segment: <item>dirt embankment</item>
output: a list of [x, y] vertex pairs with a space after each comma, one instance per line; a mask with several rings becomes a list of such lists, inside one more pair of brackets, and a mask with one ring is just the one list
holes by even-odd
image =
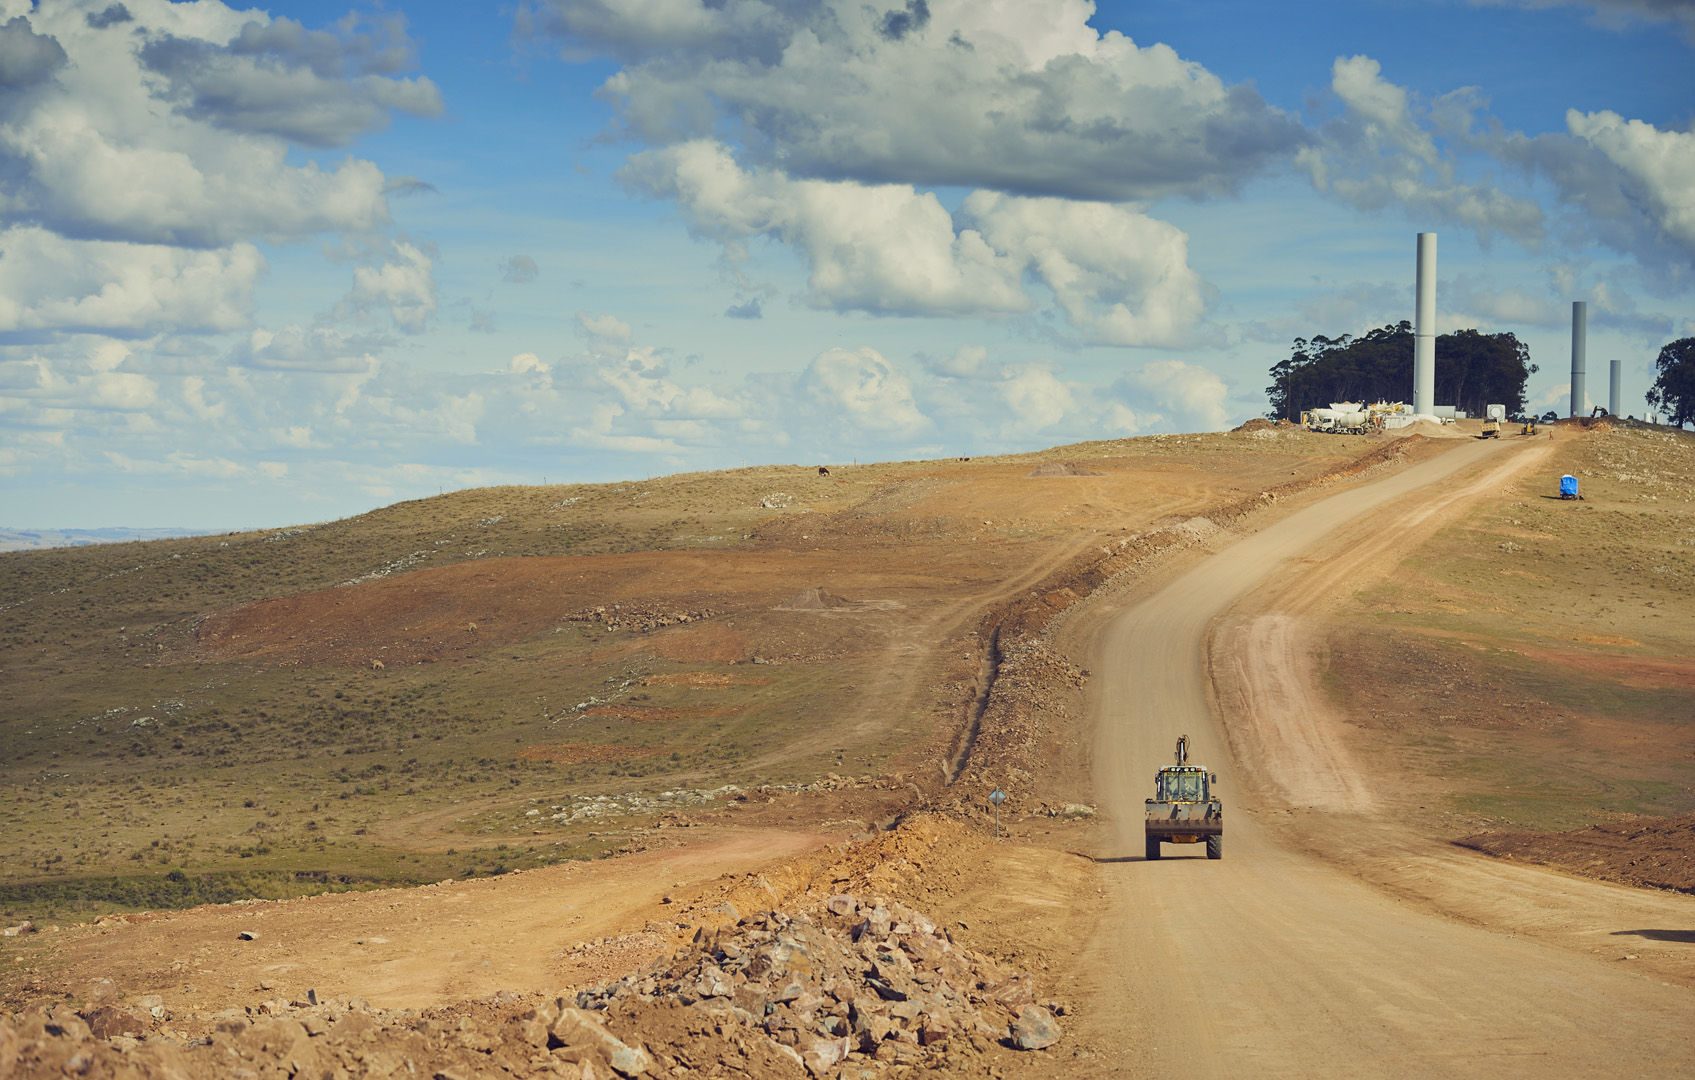
[[902, 904], [837, 893], [816, 914], [755, 913], [711, 934], [703, 929], [667, 959], [621, 979], [570, 995], [545, 997], [504, 992], [492, 998], [424, 1011], [372, 1009], [361, 1002], [277, 998], [252, 1011], [226, 1010], [196, 1039], [160, 1030], [171, 1013], [155, 998], [121, 1004], [103, 992], [82, 1007], [37, 1008], [0, 1025], [0, 1074], [124, 1076], [145, 1078], [330, 1075], [545, 1075], [575, 1079], [681, 1073], [706, 1076], [877, 1075], [895, 1067], [986, 1073], [999, 1055], [1044, 1049], [1061, 1040], [1063, 1004], [1039, 1001], [1030, 976], [956, 944], [949, 930]]
[[[236, 956], [287, 937], [291, 926], [330, 938], [354, 932], [344, 918], [372, 918], [369, 906], [340, 898], [264, 905], [244, 912], [254, 941], [242, 942], [225, 917], [223, 961], [196, 951], [193, 975], [164, 966], [170, 951], [206, 937], [193, 912], [87, 930], [103, 940], [101, 971], [112, 971], [124, 987], [158, 985], [158, 993], [121, 993], [119, 982], [98, 976], [67, 992], [65, 1003], [27, 1009], [0, 1022], [0, 1074], [210, 1078], [245, 1070], [262, 1078], [346, 1072], [374, 1076], [550, 1075], [576, 1078], [687, 1073], [704, 1076], [872, 1076], [918, 1068], [971, 1075], [1052, 1070], [1026, 1056], [1060, 1042], [1070, 1009], [1001, 949], [986, 952], [959, 940], [965, 920], [942, 921], [885, 896], [935, 896], [989, 855], [986, 838], [955, 821], [921, 814], [894, 831], [844, 848], [823, 848], [697, 886], [679, 887], [622, 915], [610, 929], [628, 929], [559, 950], [556, 925], [524, 942], [533, 953], [563, 952], [564, 968], [549, 964], [554, 990], [526, 984], [445, 1007], [410, 1008], [370, 1004], [345, 980], [325, 994], [306, 981], [314, 963], [302, 953], [263, 969], [257, 1000], [190, 1003], [172, 987], [183, 978], [236, 983], [255, 977]], [[486, 919], [504, 919], [515, 892], [558, 893], [557, 873], [547, 869], [514, 875], [494, 894], [488, 882], [440, 886], [438, 904], [467, 888], [479, 890]], [[366, 935], [362, 948], [393, 951], [400, 943]], [[156, 977], [138, 977], [134, 964], [160, 965]], [[607, 894], [601, 906], [617, 908], [623, 897]], [[407, 903], [418, 889], [390, 899]]]
[[1656, 819], [1634, 819], [1616, 823], [1600, 824], [1573, 831], [1556, 833], [1491, 830], [1455, 840], [1455, 844], [1500, 858], [1551, 866], [1586, 876], [1622, 884], [1695, 894], [1695, 813]]

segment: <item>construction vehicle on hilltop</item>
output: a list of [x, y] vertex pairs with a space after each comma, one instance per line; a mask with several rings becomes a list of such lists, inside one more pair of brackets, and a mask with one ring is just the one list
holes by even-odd
[[1176, 743], [1176, 764], [1162, 767], [1156, 774], [1156, 797], [1146, 800], [1146, 859], [1152, 861], [1161, 858], [1161, 843], [1206, 843], [1206, 858], [1214, 860], [1222, 858], [1222, 804], [1211, 792], [1217, 778], [1203, 767], [1188, 764], [1188, 738], [1183, 734]]

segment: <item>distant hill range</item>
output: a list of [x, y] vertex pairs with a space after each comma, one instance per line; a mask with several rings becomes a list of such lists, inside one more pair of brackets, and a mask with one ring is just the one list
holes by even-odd
[[93, 529], [20, 529], [0, 528], [0, 552], [86, 546], [103, 544], [174, 538], [207, 534], [206, 530], [162, 529], [142, 529], [118, 527]]

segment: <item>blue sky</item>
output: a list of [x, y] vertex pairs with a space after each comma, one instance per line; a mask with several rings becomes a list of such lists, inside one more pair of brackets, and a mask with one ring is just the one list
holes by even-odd
[[688, 469], [1011, 451], [1088, 438], [1226, 427], [1263, 411], [1267, 371], [1297, 335], [1354, 333], [1411, 316], [1414, 233], [1440, 234], [1440, 322], [1517, 333], [1533, 350], [1532, 403], [1565, 411], [1570, 300], [1590, 301], [1590, 394], [1604, 393], [1606, 361], [1623, 361], [1625, 409], [1640, 414], [1659, 345], [1695, 333], [1695, 5], [1681, 0], [1158, 4], [1035, 0], [529, 0], [510, 6], [303, 3], [244, 8], [215, 1], [0, 2], [0, 526], [232, 528], [320, 520], [463, 485], [630, 478]]

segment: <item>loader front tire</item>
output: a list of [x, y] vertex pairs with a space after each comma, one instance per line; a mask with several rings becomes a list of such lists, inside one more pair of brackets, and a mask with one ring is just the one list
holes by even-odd
[[1219, 860], [1222, 856], [1222, 834], [1209, 835], [1206, 839], [1206, 857], [1210, 860]]
[[1155, 838], [1148, 838], [1145, 843], [1145, 856], [1147, 861], [1154, 861], [1161, 858], [1161, 841]]

